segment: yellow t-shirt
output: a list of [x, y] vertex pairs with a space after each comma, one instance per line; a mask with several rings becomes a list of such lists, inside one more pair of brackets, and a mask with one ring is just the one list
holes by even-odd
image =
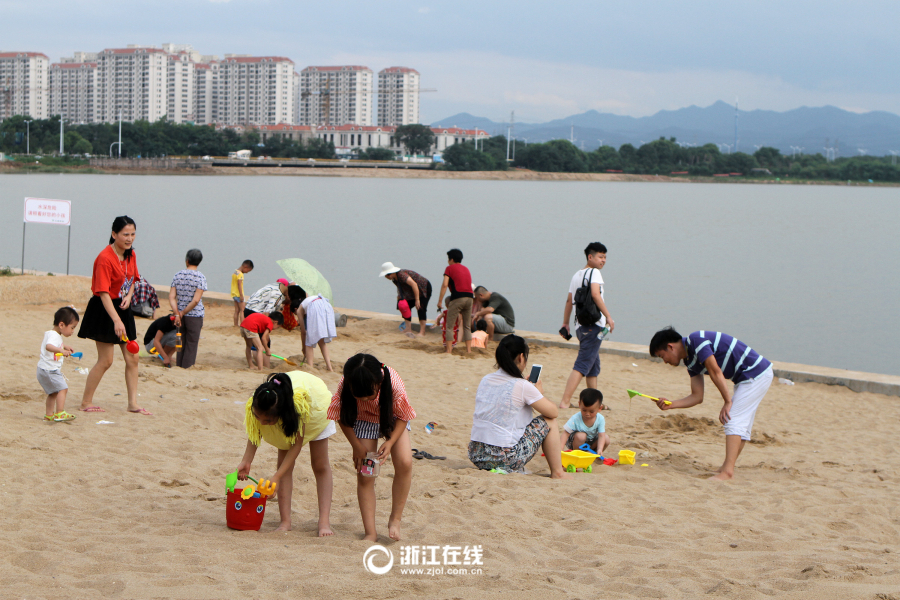
[[243, 295], [239, 287], [239, 282], [242, 282], [244, 278], [244, 274], [240, 270], [236, 270], [232, 276], [231, 291], [231, 297], [242, 297]]
[[[319, 436], [328, 425], [327, 410], [330, 404], [332, 395], [323, 381], [314, 375], [300, 371], [293, 371], [288, 373], [294, 392], [294, 405], [300, 417], [300, 434], [305, 429], [303, 440], [304, 445]], [[289, 450], [296, 442], [297, 435], [288, 438], [283, 431], [281, 421], [273, 425], [262, 425], [252, 412], [252, 397], [246, 402], [245, 426], [249, 440], [258, 447], [263, 439], [280, 450]]]

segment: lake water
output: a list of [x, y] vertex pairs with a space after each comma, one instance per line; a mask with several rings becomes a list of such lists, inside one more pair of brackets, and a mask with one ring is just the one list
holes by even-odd
[[[900, 375], [898, 299], [900, 295], [900, 189], [833, 186], [578, 182], [532, 182], [240, 176], [0, 175], [0, 265], [20, 265], [24, 196], [71, 200], [73, 212], [71, 273], [89, 275], [115, 216], [128, 213], [137, 223], [136, 249], [142, 274], [153, 283], [169, 284], [189, 248], [200, 247], [205, 257], [201, 267], [213, 291], [229, 291], [231, 272], [247, 257], [257, 264], [245, 283], [248, 294], [283, 275], [274, 260], [300, 256], [315, 265], [332, 283], [335, 305], [384, 312], [394, 312], [395, 286], [377, 275], [385, 260], [421, 272], [438, 290], [448, 248], [461, 247], [475, 282], [506, 295], [514, 307], [518, 328], [553, 333], [559, 329], [569, 280], [584, 264], [583, 249], [590, 241], [601, 240], [610, 250], [604, 271], [606, 300], [617, 327], [610, 340], [646, 344], [656, 329], [671, 324], [684, 334], [697, 329], [721, 330], [737, 336], [770, 359]], [[25, 268], [65, 272], [66, 228], [52, 225], [28, 225]]]

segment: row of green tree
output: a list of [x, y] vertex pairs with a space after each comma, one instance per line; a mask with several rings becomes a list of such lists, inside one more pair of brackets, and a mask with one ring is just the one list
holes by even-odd
[[[702, 176], [738, 173], [745, 176], [786, 177], [834, 180], [867, 180], [893, 182], [900, 182], [900, 166], [894, 165], [894, 157], [857, 156], [829, 161], [822, 154], [782, 155], [777, 148], [762, 147], [752, 155], [740, 152], [722, 154], [714, 143], [696, 147], [684, 147], [677, 144], [675, 138], [661, 139], [637, 147], [626, 143], [617, 150], [610, 146], [603, 146], [592, 152], [584, 152], [566, 140], [555, 140], [544, 143], [525, 144], [516, 140], [514, 166], [545, 172], [593, 173], [618, 172], [637, 174], [669, 175], [675, 173]], [[505, 170], [508, 166], [506, 137], [496, 136], [478, 143], [478, 150], [473, 143], [458, 144], [450, 147], [443, 154], [446, 170]]]

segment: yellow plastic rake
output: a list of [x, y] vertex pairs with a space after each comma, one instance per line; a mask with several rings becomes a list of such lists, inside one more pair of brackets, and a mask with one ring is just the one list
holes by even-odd
[[[647, 398], [657, 402], [661, 399], [651, 396], [629, 389], [625, 391], [627, 391], [629, 398], [633, 398], [635, 396], [639, 396]], [[671, 401], [664, 401], [666, 405], [671, 405]]]

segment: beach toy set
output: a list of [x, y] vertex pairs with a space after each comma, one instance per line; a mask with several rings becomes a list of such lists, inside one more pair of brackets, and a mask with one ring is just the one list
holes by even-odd
[[123, 334], [121, 338], [126, 345], [126, 350], [133, 355], [137, 355], [140, 351], [140, 346], [136, 340], [129, 340], [126, 335]]
[[593, 463], [599, 458], [603, 465], [612, 466], [618, 463], [620, 465], [635, 465], [635, 451], [625, 450], [620, 450], [618, 459], [600, 456], [590, 448], [589, 444], [583, 444], [578, 450], [566, 451], [561, 451], [561, 458], [563, 467], [570, 473], [574, 473], [579, 469], [586, 473], [591, 473], [593, 470]]
[[237, 530], [249, 530], [258, 531], [261, 527], [264, 518], [266, 502], [275, 492], [276, 484], [271, 481], [263, 479], [258, 481], [248, 476], [253, 483], [249, 483], [243, 488], [235, 489], [238, 479], [238, 473], [236, 471], [227, 475], [226, 480], [227, 493], [226, 498], [226, 523], [229, 528]]

